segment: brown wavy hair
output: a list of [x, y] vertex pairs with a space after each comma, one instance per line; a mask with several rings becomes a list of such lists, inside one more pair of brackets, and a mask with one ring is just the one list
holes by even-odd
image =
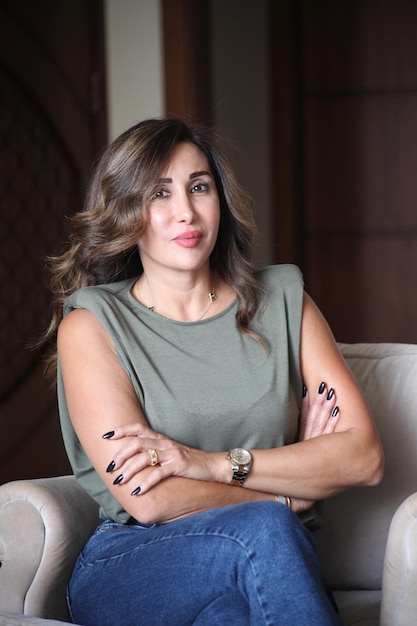
[[215, 182], [220, 202], [220, 226], [217, 240], [210, 258], [212, 271], [235, 290], [238, 304], [236, 320], [239, 329], [258, 338], [250, 329], [250, 323], [259, 306], [263, 289], [254, 276], [253, 255], [257, 234], [252, 211], [252, 201], [239, 185], [229, 164], [219, 149], [215, 134], [200, 127], [188, 125], [178, 118], [150, 119], [140, 122], [123, 133], [105, 149], [93, 171], [87, 191], [84, 209], [72, 216], [70, 241], [66, 250], [62, 255], [48, 259], [51, 272], [51, 289], [53, 294], [51, 322], [43, 337], [44, 342], [55, 341], [57, 330], [63, 315], [63, 303], [70, 294], [84, 286], [109, 283], [140, 275], [142, 270], [137, 243], [146, 230], [148, 219], [148, 206], [157, 181], [168, 167], [173, 150], [180, 142], [190, 142], [199, 147], [207, 157]]

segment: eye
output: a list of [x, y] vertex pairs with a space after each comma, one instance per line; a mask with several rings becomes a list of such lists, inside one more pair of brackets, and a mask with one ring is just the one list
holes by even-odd
[[163, 189], [157, 189], [152, 193], [151, 200], [161, 199], [166, 197], [170, 194], [169, 193], [167, 190]]
[[209, 183], [205, 182], [201, 182], [196, 184], [191, 188], [191, 193], [200, 193], [207, 192], [209, 189]]

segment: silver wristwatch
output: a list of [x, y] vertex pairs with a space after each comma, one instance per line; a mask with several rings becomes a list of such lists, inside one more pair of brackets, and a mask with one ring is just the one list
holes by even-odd
[[233, 448], [228, 452], [227, 459], [231, 462], [233, 473], [232, 479], [229, 484], [236, 486], [242, 486], [250, 470], [252, 462], [252, 455], [248, 450], [241, 448]]

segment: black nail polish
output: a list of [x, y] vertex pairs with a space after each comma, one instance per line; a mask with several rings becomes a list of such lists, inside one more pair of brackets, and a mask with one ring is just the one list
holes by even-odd
[[303, 383], [303, 387], [302, 392], [303, 397], [306, 397], [307, 393], [307, 388]]
[[140, 486], [136, 488], [131, 492], [131, 496], [135, 496], [139, 494], [141, 490], [141, 487]]
[[117, 485], [122, 482], [123, 478], [124, 478], [123, 474], [121, 474], [113, 481], [113, 485]]
[[327, 398], [327, 400], [331, 400], [334, 394], [334, 390], [331, 388], [328, 393]]
[[318, 392], [319, 394], [323, 394], [324, 391], [326, 386], [325, 383], [326, 382], [322, 382], [319, 387]]
[[332, 417], [334, 417], [338, 415], [339, 411], [339, 407], [337, 405], [333, 410], [331, 414]]
[[115, 462], [113, 459], [109, 464], [107, 468], [106, 467], [106, 472], [108, 473], [112, 471], [115, 467]]
[[102, 439], [109, 439], [113, 437], [115, 433], [114, 430], [108, 432], [103, 435], [102, 434]]

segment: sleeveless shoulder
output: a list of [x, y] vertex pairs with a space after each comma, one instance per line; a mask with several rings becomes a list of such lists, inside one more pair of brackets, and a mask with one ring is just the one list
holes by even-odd
[[301, 397], [302, 383], [300, 369], [300, 343], [303, 303], [304, 283], [302, 273], [297, 266], [290, 264], [268, 266], [256, 272], [256, 277], [266, 289], [266, 306], [264, 311], [260, 316], [262, 324], [256, 329], [262, 337], [265, 329], [267, 337], [274, 336], [274, 331], [278, 333], [276, 343], [281, 351], [284, 345], [288, 351], [290, 380], [297, 397]]
[[108, 306], [114, 304], [114, 306], [129, 305], [129, 294], [132, 286], [136, 279], [132, 278], [127, 280], [109, 284], [92, 286], [88, 286], [80, 289], [71, 294], [64, 302], [64, 317], [72, 310], [76, 308], [85, 308], [93, 311], [99, 307], [104, 303]]
[[296, 265], [288, 264], [283, 264], [281, 265], [275, 265], [267, 266], [256, 272], [257, 279], [266, 287], [269, 292], [274, 293], [284, 290], [285, 291], [292, 289], [303, 289], [304, 285], [302, 274], [300, 270]]

